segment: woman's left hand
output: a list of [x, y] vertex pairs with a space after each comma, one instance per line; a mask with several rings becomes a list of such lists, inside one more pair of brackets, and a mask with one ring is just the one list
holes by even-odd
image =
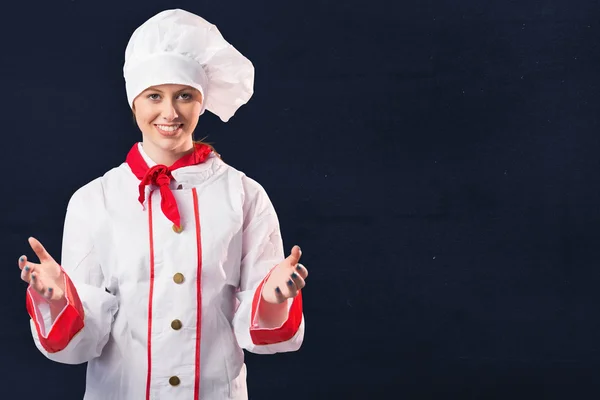
[[263, 287], [262, 296], [265, 301], [272, 304], [278, 304], [282, 303], [288, 299], [296, 296], [305, 285], [305, 281], [308, 275], [307, 269], [299, 262], [301, 255], [301, 251], [299, 246], [294, 246], [290, 255], [282, 262], [275, 267], [271, 273], [267, 281]]

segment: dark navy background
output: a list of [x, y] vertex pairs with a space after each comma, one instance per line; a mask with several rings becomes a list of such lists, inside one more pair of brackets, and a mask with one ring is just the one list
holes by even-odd
[[209, 138], [226, 161], [263, 184], [279, 212], [286, 249], [300, 243], [310, 275], [305, 292], [306, 340], [299, 353], [248, 357], [250, 399], [568, 399], [597, 397], [600, 366], [599, 272], [597, 266], [600, 189], [598, 178], [600, 141], [598, 134], [600, 42], [600, 6], [597, 1], [512, 1], [274, 1], [39, 1], [8, 3], [3, 6], [1, 84], [3, 176], [3, 239], [0, 251], [5, 266], [0, 383], [10, 399], [82, 399], [86, 367], [62, 365], [46, 360], [33, 345], [25, 305], [25, 284], [20, 281], [16, 258], [29, 251], [26, 238], [35, 235], [58, 260], [66, 202], [76, 189], [122, 162], [133, 143], [141, 138], [127, 104], [122, 73], [124, 49], [133, 30], [159, 10], [179, 7], [198, 14], [217, 25], [226, 38], [256, 66], [255, 96], [226, 125], [209, 113], [202, 117], [196, 136]]

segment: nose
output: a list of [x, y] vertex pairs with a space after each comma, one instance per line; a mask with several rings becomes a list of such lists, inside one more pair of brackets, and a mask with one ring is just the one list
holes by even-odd
[[166, 102], [163, 102], [162, 117], [167, 121], [172, 121], [179, 117], [176, 109], [173, 103], [168, 101], [164, 101]]

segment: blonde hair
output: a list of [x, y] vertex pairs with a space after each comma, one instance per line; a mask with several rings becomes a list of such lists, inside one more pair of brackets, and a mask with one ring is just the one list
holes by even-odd
[[219, 159], [222, 159], [221, 155], [217, 152], [213, 145], [203, 140], [207, 138], [206, 137], [200, 140], [193, 140], [193, 143], [196, 144], [202, 144], [209, 147], [215, 154]]

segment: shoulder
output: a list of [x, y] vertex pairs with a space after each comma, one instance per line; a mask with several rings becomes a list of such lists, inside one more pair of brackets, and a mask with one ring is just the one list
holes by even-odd
[[225, 164], [229, 174], [233, 175], [237, 187], [241, 194], [243, 212], [246, 217], [272, 216], [276, 217], [276, 212], [272, 201], [267, 192], [262, 184], [252, 177], [248, 176], [245, 172]]
[[256, 180], [248, 175], [243, 171], [232, 166], [226, 163], [220, 159], [216, 159], [214, 162], [222, 172], [228, 175], [230, 180], [231, 180], [238, 184], [244, 198], [249, 199], [260, 197], [268, 197], [265, 188]]
[[69, 209], [89, 210], [96, 210], [104, 207], [106, 194], [109, 187], [114, 185], [118, 182], [128, 178], [127, 172], [129, 171], [125, 164], [122, 164], [109, 170], [105, 174], [90, 181], [76, 190], [70, 198], [68, 206]]

